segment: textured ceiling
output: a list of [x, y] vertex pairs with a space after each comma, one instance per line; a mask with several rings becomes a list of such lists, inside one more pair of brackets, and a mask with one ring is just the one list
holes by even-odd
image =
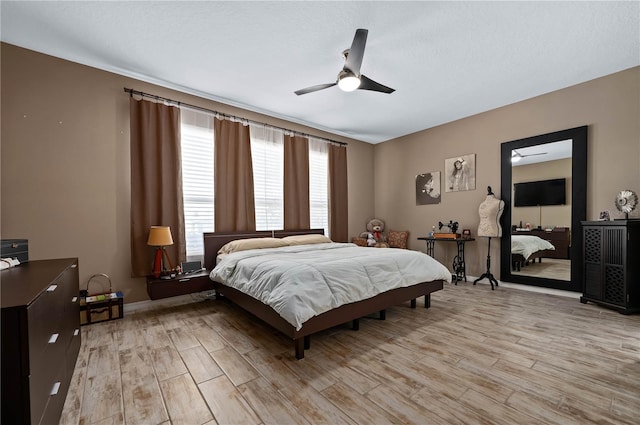
[[[13, 2], [1, 1], [1, 38], [4, 42], [128, 76], [371, 143], [377, 143], [583, 82], [640, 64], [640, 2], [226, 2], [59, 2]], [[350, 46], [357, 27], [369, 30], [361, 73], [396, 90], [392, 95], [360, 90], [347, 94], [336, 87], [298, 97], [292, 92], [311, 85], [334, 82], [343, 64], [342, 51]]]

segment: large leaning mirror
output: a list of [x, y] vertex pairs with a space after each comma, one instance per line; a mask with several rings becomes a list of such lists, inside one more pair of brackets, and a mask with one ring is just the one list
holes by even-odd
[[505, 203], [505, 210], [503, 214], [503, 234], [501, 242], [501, 272], [500, 279], [504, 281], [578, 292], [582, 290], [582, 232], [579, 221], [586, 219], [587, 126], [565, 130], [502, 143], [501, 148], [501, 196]]

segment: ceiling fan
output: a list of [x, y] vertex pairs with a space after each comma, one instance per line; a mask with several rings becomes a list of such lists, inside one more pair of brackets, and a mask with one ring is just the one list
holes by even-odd
[[368, 33], [368, 29], [357, 29], [350, 49], [345, 50], [343, 53], [345, 60], [344, 68], [339, 72], [336, 82], [316, 85], [295, 91], [295, 95], [301, 95], [325, 89], [337, 85], [341, 90], [350, 92], [357, 89], [364, 90], [376, 91], [389, 94], [396, 90], [385, 86], [370, 79], [360, 73], [360, 68], [362, 63], [365, 46]]
[[528, 154], [521, 154], [514, 149], [512, 154], [511, 161], [513, 162], [517, 162], [526, 157], [540, 155], [544, 155], [548, 153], [544, 152]]

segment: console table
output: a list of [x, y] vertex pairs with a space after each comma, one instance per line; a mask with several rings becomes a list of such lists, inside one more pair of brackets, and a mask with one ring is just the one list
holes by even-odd
[[434, 257], [434, 247], [436, 241], [443, 242], [455, 242], [457, 247], [457, 255], [455, 256], [452, 264], [454, 273], [452, 275], [453, 282], [457, 285], [457, 282], [462, 280], [467, 281], [466, 272], [466, 267], [464, 253], [465, 242], [475, 241], [475, 239], [470, 237], [468, 238], [446, 238], [424, 237], [418, 237], [417, 240], [424, 240], [427, 245], [427, 254]]

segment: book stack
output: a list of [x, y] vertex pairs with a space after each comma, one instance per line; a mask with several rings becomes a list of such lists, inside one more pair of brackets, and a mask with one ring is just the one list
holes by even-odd
[[457, 239], [461, 237], [461, 235], [457, 233], [434, 233], [434, 238], [439, 239]]

